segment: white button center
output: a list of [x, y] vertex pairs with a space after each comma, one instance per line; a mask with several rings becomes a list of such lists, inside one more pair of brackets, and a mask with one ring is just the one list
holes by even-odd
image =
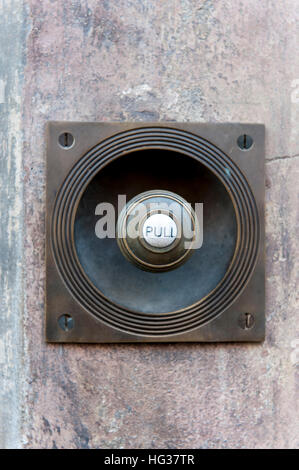
[[172, 218], [165, 214], [154, 214], [148, 218], [145, 222], [143, 226], [143, 236], [146, 242], [153, 247], [162, 248], [168, 247], [170, 245], [174, 242], [177, 235], [177, 226]]

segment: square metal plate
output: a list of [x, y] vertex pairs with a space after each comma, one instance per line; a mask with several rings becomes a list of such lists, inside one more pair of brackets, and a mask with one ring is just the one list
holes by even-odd
[[[53, 342], [107, 343], [112, 342], [190, 342], [263, 341], [265, 330], [264, 244], [264, 125], [240, 123], [143, 123], [137, 122], [115, 123], [48, 122], [47, 127], [47, 195], [46, 234], [46, 341]], [[96, 174], [96, 164], [104, 165], [106, 161], [118, 157], [133, 148], [151, 148], [153, 140], [158, 148], [181, 148], [182, 153], [194, 152], [211, 165], [222, 180], [227, 182], [228, 192], [232, 198], [239, 218], [238, 235], [238, 255], [235, 260], [233, 272], [222, 289], [198, 309], [186, 313], [183, 319], [175, 317], [176, 329], [167, 326], [161, 327], [149, 326], [146, 319], [134, 315], [127, 309], [123, 309], [99, 294], [93, 297], [92, 287], [84, 273], [79, 269], [75, 250], [72, 226], [80, 198], [91, 174]]]

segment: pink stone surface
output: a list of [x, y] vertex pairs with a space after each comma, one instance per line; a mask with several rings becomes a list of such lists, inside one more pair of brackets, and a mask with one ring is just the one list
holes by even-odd
[[[25, 293], [24, 368], [26, 376], [22, 433], [25, 446], [32, 448], [166, 448], [244, 448], [298, 447], [298, 355], [295, 348], [299, 338], [298, 323], [298, 165], [299, 69], [296, 55], [298, 36], [298, 5], [292, 0], [229, 0], [224, 2], [213, 0], [156, 0], [78, 0], [72, 1], [26, 0], [27, 30], [25, 49], [26, 58], [23, 94], [25, 213]], [[49, 120], [119, 120], [236, 121], [265, 123], [267, 134], [266, 228], [267, 240], [267, 332], [264, 344], [248, 344], [64, 345], [46, 344], [44, 339], [45, 225], [45, 123]]]

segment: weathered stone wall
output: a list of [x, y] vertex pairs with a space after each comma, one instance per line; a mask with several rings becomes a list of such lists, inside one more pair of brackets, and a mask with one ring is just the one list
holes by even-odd
[[23, 287], [22, 277], [23, 255], [23, 210], [22, 141], [22, 117], [23, 57], [22, 51], [24, 32], [23, 14], [16, 1], [6, 2], [0, 1], [0, 447], [20, 447], [20, 436], [23, 381], [22, 361]]
[[[1, 422], [0, 445], [8, 447], [132, 448], [193, 447], [223, 448], [230, 447], [298, 447], [298, 351], [299, 347], [298, 314], [298, 166], [299, 70], [297, 52], [299, 15], [298, 3], [293, 0], [156, 0], [23, 0], [0, 0], [0, 37], [5, 46], [1, 51], [0, 76], [0, 106], [4, 113], [1, 123], [1, 242], [1, 321], [0, 338]], [[45, 122], [49, 120], [120, 120], [237, 121], [266, 123], [266, 136], [267, 332], [264, 344], [70, 345], [48, 345], [44, 340], [45, 133]]]

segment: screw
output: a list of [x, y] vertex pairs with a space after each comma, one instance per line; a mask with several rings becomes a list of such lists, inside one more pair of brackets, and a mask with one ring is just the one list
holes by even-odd
[[68, 331], [72, 329], [74, 325], [74, 321], [72, 317], [66, 313], [58, 318], [58, 323], [61, 329], [65, 331]]
[[73, 146], [74, 142], [74, 137], [71, 133], [65, 132], [59, 135], [58, 141], [61, 147], [65, 148], [63, 149], [68, 149]]
[[240, 315], [239, 320], [239, 324], [242, 329], [251, 329], [253, 326], [255, 321], [254, 316], [253, 314], [249, 313], [244, 313]]
[[253, 140], [252, 137], [246, 134], [245, 134], [238, 136], [237, 143], [238, 145], [241, 150], [247, 150], [251, 148], [253, 144]]

